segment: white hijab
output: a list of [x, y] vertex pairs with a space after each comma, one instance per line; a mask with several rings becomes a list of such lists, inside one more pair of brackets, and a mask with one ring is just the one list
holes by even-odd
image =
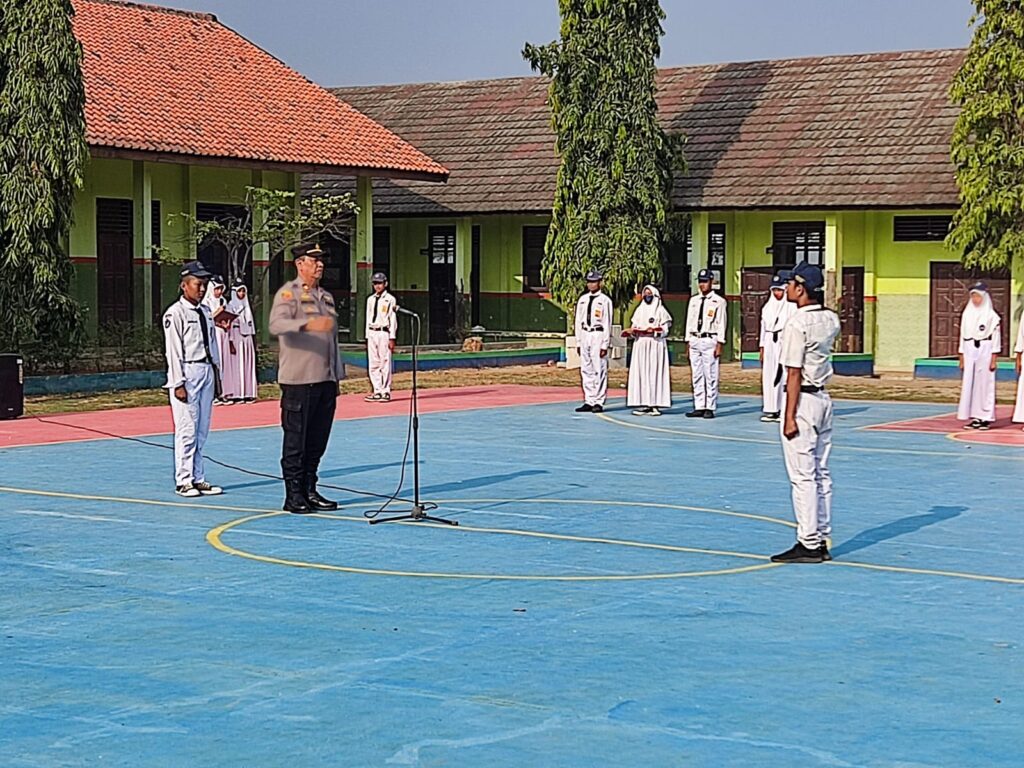
[[781, 299], [776, 297], [774, 288], [769, 291], [769, 298], [762, 308], [761, 315], [762, 322], [766, 330], [770, 332], [781, 331], [795, 307], [787, 300], [783, 285], [783, 294]]
[[660, 291], [652, 285], [646, 285], [643, 290], [642, 295], [649, 290], [655, 299], [648, 305], [641, 297], [641, 302], [634, 311], [631, 320], [631, 327], [635, 329], [644, 330], [657, 327], [661, 327], [666, 334], [672, 323], [672, 316], [662, 303]]
[[[231, 299], [227, 305], [228, 311], [237, 316], [241, 335], [246, 336], [252, 336], [255, 332], [254, 320], [248, 297], [248, 289], [243, 285], [235, 285], [231, 291]], [[243, 298], [239, 294], [240, 290], [245, 290], [245, 295]]]
[[966, 340], [984, 340], [992, 337], [998, 328], [1000, 319], [994, 309], [989, 293], [977, 288], [970, 290], [970, 294], [980, 294], [984, 299], [978, 307], [970, 299], [962, 313], [960, 328], [961, 337]]
[[225, 284], [212, 277], [208, 284], [206, 293], [203, 302], [210, 308], [211, 314], [215, 316], [220, 310], [226, 307], [227, 301], [223, 295], [219, 298], [214, 295], [214, 289], [217, 287], [226, 288]]

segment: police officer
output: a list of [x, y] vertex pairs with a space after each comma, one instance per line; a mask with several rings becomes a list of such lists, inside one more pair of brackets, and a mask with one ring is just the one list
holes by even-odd
[[690, 418], [714, 418], [718, 400], [720, 359], [726, 339], [727, 315], [727, 301], [712, 290], [713, 272], [706, 268], [698, 273], [699, 293], [691, 298], [688, 305], [686, 330], [693, 389], [694, 409], [685, 415]]
[[180, 298], [164, 312], [163, 322], [168, 373], [165, 387], [168, 391], [174, 426], [175, 492], [180, 496], [191, 498], [203, 495], [219, 495], [223, 490], [206, 482], [202, 451], [209, 432], [214, 399], [219, 396], [219, 352], [215, 341], [213, 320], [208, 306], [203, 303], [210, 274], [199, 261], [187, 262], [180, 272]]
[[300, 514], [337, 509], [337, 503], [321, 497], [316, 488], [320, 461], [326, 449], [335, 413], [339, 381], [345, 378], [337, 341], [337, 313], [332, 295], [319, 286], [323, 273], [323, 251], [315, 244], [292, 249], [298, 277], [283, 286], [275, 296], [269, 319], [269, 331], [279, 339], [279, 362], [278, 379], [282, 392], [281, 407], [283, 438], [281, 465], [286, 487], [285, 511]]
[[833, 343], [840, 330], [838, 315], [822, 307], [820, 294], [825, 281], [819, 267], [803, 262], [792, 271], [786, 290], [788, 300], [796, 305], [796, 310], [784, 327], [780, 361], [786, 373], [784, 416], [781, 427], [784, 458], [792, 489], [792, 499], [797, 525], [797, 543], [790, 549], [771, 558], [774, 563], [820, 563], [831, 558], [826, 544], [831, 532], [832, 483], [828, 463], [832, 442], [833, 416], [832, 402], [825, 388], [833, 373], [830, 357]]
[[371, 278], [373, 293], [367, 298], [366, 317], [366, 331], [368, 362], [368, 374], [373, 392], [364, 399], [369, 402], [388, 402], [391, 398], [392, 376], [392, 355], [396, 344], [397, 324], [396, 299], [389, 293], [387, 276], [381, 272], [375, 272]]
[[608, 375], [608, 352], [610, 344], [613, 307], [611, 299], [601, 291], [603, 276], [598, 270], [592, 270], [586, 274], [587, 292], [577, 302], [575, 314], [575, 337], [581, 364], [581, 374], [584, 402], [576, 411], [580, 413], [602, 413], [606, 402]]

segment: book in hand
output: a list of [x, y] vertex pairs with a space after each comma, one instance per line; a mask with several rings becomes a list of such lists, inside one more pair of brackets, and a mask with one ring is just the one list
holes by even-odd
[[223, 329], [226, 330], [230, 327], [231, 323], [238, 318], [238, 315], [233, 313], [226, 309], [223, 309], [214, 316], [214, 324]]

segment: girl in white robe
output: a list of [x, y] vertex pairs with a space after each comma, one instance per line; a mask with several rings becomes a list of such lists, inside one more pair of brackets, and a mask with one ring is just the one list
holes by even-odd
[[782, 331], [797, 307], [786, 299], [786, 280], [782, 273], [773, 278], [768, 299], [762, 308], [761, 315], [759, 353], [761, 365], [763, 408], [761, 422], [776, 422], [780, 420], [784, 382], [780, 370], [780, 364], [782, 341]]
[[1024, 317], [1022, 317], [1019, 325], [1017, 338], [1014, 350], [1016, 357], [1016, 370], [1018, 377], [1018, 382], [1016, 402], [1015, 408], [1012, 419], [1013, 423], [1024, 423], [1024, 374], [1024, 332]]
[[220, 404], [228, 400], [223, 386], [225, 377], [225, 368], [226, 356], [229, 350], [227, 329], [223, 327], [223, 319], [218, 324], [218, 318], [227, 308], [227, 298], [225, 294], [226, 284], [221, 276], [215, 275], [210, 281], [203, 301], [210, 309], [211, 315], [214, 321], [214, 332], [215, 338], [210, 341], [217, 344], [221, 363], [219, 371], [219, 377], [221, 384], [221, 395], [214, 402]]
[[995, 418], [996, 374], [997, 359], [1001, 349], [1001, 337], [1000, 320], [994, 309], [985, 283], [976, 283], [970, 290], [970, 299], [962, 314], [960, 328], [959, 365], [963, 373], [962, 390], [958, 411], [958, 419], [969, 421], [965, 428], [987, 430]]
[[672, 316], [662, 303], [660, 292], [653, 286], [649, 285], [644, 288], [641, 302], [633, 314], [630, 328], [623, 333], [634, 338], [628, 381], [628, 406], [636, 409], [633, 414], [659, 416], [662, 408], [669, 408], [671, 404], [671, 387], [668, 346], [666, 341], [672, 322]]
[[257, 397], [257, 380], [254, 318], [248, 298], [246, 285], [237, 282], [232, 291], [232, 298], [228, 306], [229, 311], [237, 316], [230, 329], [229, 337], [234, 344], [237, 354], [234, 383], [238, 399], [248, 402], [254, 401]]

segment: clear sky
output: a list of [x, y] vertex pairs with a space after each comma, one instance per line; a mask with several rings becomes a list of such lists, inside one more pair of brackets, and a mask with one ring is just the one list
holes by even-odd
[[[520, 55], [524, 42], [544, 43], [558, 37], [558, 0], [148, 0], [158, 4], [216, 13], [220, 20], [322, 85], [331, 86], [490, 78], [530, 74]], [[661, 0], [667, 16], [660, 65], [667, 66], [891, 50], [961, 47], [969, 42], [968, 21], [974, 7], [969, 0]]]

